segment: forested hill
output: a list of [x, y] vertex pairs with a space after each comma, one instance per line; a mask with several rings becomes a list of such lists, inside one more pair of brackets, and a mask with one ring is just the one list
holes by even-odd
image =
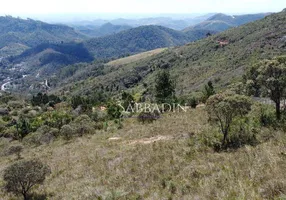
[[87, 48], [97, 58], [118, 57], [150, 50], [163, 47], [179, 46], [195, 40], [200, 39], [207, 35], [204, 33], [198, 36], [197, 32], [195, 36], [191, 33], [188, 34], [161, 26], [149, 25], [151, 26], [143, 26], [120, 32], [116, 34], [104, 37], [91, 39], [85, 42], [84, 43]]
[[259, 20], [271, 14], [271, 13], [248, 14], [244, 15], [228, 15], [220, 13], [216, 14], [217, 15], [212, 16], [205, 21], [202, 22], [196, 25], [187, 28], [183, 31], [185, 32], [196, 29], [203, 30], [210, 30], [218, 32], [221, 32], [233, 27], [235, 27], [258, 20]]
[[33, 47], [43, 43], [57, 43], [71, 41], [81, 40], [86, 37], [74, 30], [74, 29], [64, 25], [58, 25], [50, 24], [30, 19], [25, 19], [15, 18], [8, 16], [5, 17], [0, 17], [0, 49], [8, 46], [8, 48], [12, 44], [19, 44], [24, 45], [28, 47]]

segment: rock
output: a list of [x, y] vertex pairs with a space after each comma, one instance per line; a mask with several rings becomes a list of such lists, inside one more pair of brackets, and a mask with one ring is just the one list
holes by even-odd
[[4, 116], [2, 115], [8, 115], [9, 114], [9, 110], [6, 108], [0, 108], [0, 115]]

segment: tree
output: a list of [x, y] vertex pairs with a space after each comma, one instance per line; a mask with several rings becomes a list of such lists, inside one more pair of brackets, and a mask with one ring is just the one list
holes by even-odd
[[241, 116], [241, 117], [247, 114], [251, 109], [251, 102], [249, 98], [245, 96], [231, 93], [222, 93], [224, 94], [219, 94], [211, 96], [208, 100], [206, 106], [207, 111], [209, 115], [211, 121], [213, 121], [217, 122], [223, 135], [223, 139], [222, 144], [226, 146], [227, 142], [228, 136], [232, 122], [235, 117]]
[[212, 81], [210, 81], [205, 85], [203, 93], [204, 94], [203, 101], [206, 102], [209, 97], [215, 94], [215, 92]]
[[119, 119], [122, 115], [122, 111], [124, 111], [122, 107], [114, 101], [110, 101], [109, 103], [108, 101], [107, 109], [107, 113], [110, 119]]
[[41, 161], [37, 160], [23, 160], [15, 163], [5, 169], [4, 174], [4, 180], [6, 183], [5, 187], [9, 193], [10, 192], [11, 192], [17, 195], [22, 194], [24, 199], [24, 200], [28, 200], [28, 195], [30, 190], [34, 185], [43, 183], [45, 179], [45, 177], [51, 173], [50, 168], [42, 163]]
[[21, 140], [32, 131], [31, 130], [30, 124], [28, 120], [22, 117], [20, 117], [20, 118], [16, 124], [17, 134], [18, 134], [18, 138]]
[[170, 103], [174, 102], [175, 98], [175, 85], [173, 80], [171, 80], [169, 71], [165, 70], [164, 70], [162, 71], [161, 71], [157, 74], [155, 88], [155, 97], [157, 102], [160, 103]]
[[132, 106], [133, 107], [134, 107], [135, 101], [133, 96], [127, 92], [124, 91], [122, 94], [122, 98], [123, 102], [122, 106], [124, 107], [125, 111], [127, 111], [128, 107]]
[[259, 97], [261, 94], [261, 85], [258, 79], [259, 74], [258, 70], [260, 66], [259, 62], [258, 64], [256, 64], [247, 69], [245, 75], [243, 76], [244, 82], [244, 83], [246, 86], [246, 91], [247, 95], [253, 95], [255, 97]]
[[276, 117], [279, 121], [281, 118], [281, 101], [285, 95], [286, 79], [286, 56], [282, 56], [284, 57], [278, 57], [272, 60], [266, 60], [261, 62], [258, 71], [259, 74], [257, 78], [262, 86], [267, 90], [268, 95], [272, 101], [274, 101], [276, 108]]

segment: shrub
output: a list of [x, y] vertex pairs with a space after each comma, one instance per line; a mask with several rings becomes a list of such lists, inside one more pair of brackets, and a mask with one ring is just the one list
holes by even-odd
[[36, 145], [48, 144], [52, 142], [59, 134], [59, 130], [54, 128], [49, 127], [49, 126], [44, 125], [39, 128], [38, 128], [36, 132], [32, 133], [31, 133], [24, 138], [23, 141], [25, 143], [32, 145]]
[[108, 119], [108, 113], [105, 111], [95, 110], [91, 115], [91, 119], [94, 121], [100, 122], [105, 121]]
[[216, 122], [219, 126], [222, 134], [223, 134], [223, 140], [222, 142], [223, 146], [227, 147], [228, 137], [229, 133], [233, 120], [237, 117], [242, 117], [246, 115], [251, 109], [251, 102], [249, 98], [245, 96], [239, 95], [235, 95], [231, 93], [222, 93], [224, 94], [219, 94], [211, 96], [208, 100], [207, 103], [207, 111], [209, 115], [210, 119], [210, 121]]
[[138, 121], [144, 124], [147, 123], [151, 123], [156, 120], [160, 117], [160, 114], [157, 112], [141, 112], [140, 114], [139, 112], [138, 118], [137, 116]]
[[277, 123], [275, 112], [275, 111], [274, 107], [270, 105], [260, 104], [255, 104], [257, 105], [253, 106], [253, 110], [252, 114], [255, 119], [259, 124], [260, 126], [269, 127], [277, 127], [278, 124]]
[[6, 108], [0, 108], [0, 115], [8, 115], [9, 114], [9, 110]]
[[123, 104], [121, 105], [124, 107], [125, 111], [127, 110], [129, 106], [132, 106], [133, 107], [135, 102], [134, 101], [134, 97], [130, 94], [126, 92], [123, 92], [122, 95]]
[[21, 117], [18, 121], [16, 125], [17, 131], [17, 138], [21, 140], [27, 135], [31, 132], [31, 127], [29, 121], [26, 119]]
[[255, 127], [255, 125], [251, 123], [249, 119], [246, 117], [244, 118], [239, 118], [235, 120], [234, 121], [229, 135], [227, 147], [230, 148], [239, 148], [245, 145], [249, 145], [253, 146], [258, 144], [258, 142], [257, 135], [258, 131]]
[[110, 119], [119, 119], [121, 116], [123, 110], [124, 109], [115, 102], [109, 102], [107, 108], [107, 112]]
[[16, 146], [12, 146], [8, 148], [5, 154], [6, 155], [11, 155], [15, 154], [17, 155], [17, 159], [20, 159], [21, 157], [21, 153], [23, 150], [23, 146], [19, 145], [14, 145]]
[[63, 136], [64, 139], [69, 140], [75, 135], [75, 131], [73, 127], [70, 125], [65, 125], [61, 128], [60, 133], [60, 135]]
[[5, 169], [4, 174], [4, 180], [6, 183], [5, 187], [8, 192], [11, 192], [17, 195], [23, 195], [24, 199], [25, 200], [27, 200], [30, 189], [34, 186], [38, 184], [42, 184], [44, 181], [46, 176], [50, 174], [51, 173], [50, 168], [42, 163], [41, 161], [37, 160], [24, 160], [15, 163]]
[[69, 113], [62, 111], [50, 111], [45, 113], [41, 116], [41, 120], [42, 118], [44, 124], [54, 128], [58, 128], [59, 129], [64, 125], [68, 124], [72, 121], [72, 117]]
[[9, 107], [15, 109], [20, 109], [24, 107], [24, 103], [19, 101], [9, 101], [8, 104]]
[[214, 86], [213, 88], [213, 84], [210, 80], [205, 86], [203, 92], [203, 96], [202, 101], [203, 99], [203, 103], [207, 103], [206, 102], [210, 96], [214, 95], [215, 93]]
[[196, 108], [198, 104], [198, 102], [196, 98], [194, 97], [193, 96], [190, 100], [189, 104], [191, 107], [192, 108]]

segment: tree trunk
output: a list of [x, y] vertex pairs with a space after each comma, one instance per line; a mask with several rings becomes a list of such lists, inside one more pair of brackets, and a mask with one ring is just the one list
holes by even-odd
[[281, 114], [280, 101], [277, 101], [276, 104], [276, 117], [279, 121], [281, 118]]
[[28, 196], [27, 193], [23, 193], [24, 200], [28, 200]]
[[223, 136], [224, 134], [222, 146], [225, 147], [227, 142], [228, 130], [226, 129], [224, 130], [223, 131]]

